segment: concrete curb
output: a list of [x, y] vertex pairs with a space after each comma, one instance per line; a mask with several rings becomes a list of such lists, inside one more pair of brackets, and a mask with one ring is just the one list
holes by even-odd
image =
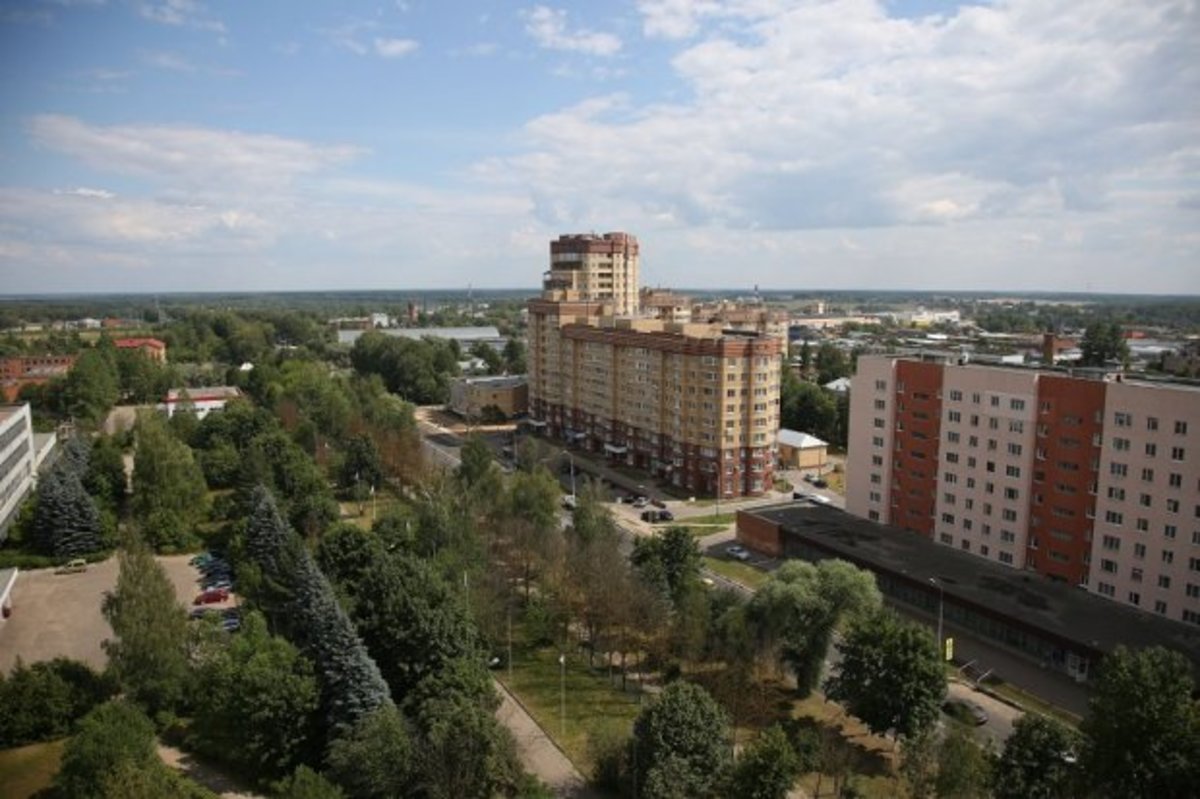
[[567, 754], [558, 743], [538, 721], [536, 717], [514, 692], [506, 687], [498, 677], [493, 677], [493, 684], [518, 706], [541, 732], [546, 739], [562, 756], [571, 766], [573, 770], [580, 780], [579, 787], [587, 786], [587, 781], [577, 765]]

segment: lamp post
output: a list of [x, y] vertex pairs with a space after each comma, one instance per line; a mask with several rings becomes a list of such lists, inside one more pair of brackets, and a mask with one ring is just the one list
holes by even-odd
[[938, 617], [937, 624], [937, 643], [939, 660], [944, 660], [944, 646], [943, 631], [944, 609], [944, 587], [937, 578], [931, 577], [928, 581], [939, 589]]
[[565, 653], [560, 653], [559, 661], [560, 665], [560, 737], [565, 740], [565, 723], [566, 719], [565, 704]]

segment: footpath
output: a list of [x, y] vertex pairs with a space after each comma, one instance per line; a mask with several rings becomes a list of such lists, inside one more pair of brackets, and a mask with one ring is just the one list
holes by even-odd
[[493, 680], [495, 687], [502, 700], [495, 716], [512, 734], [516, 742], [518, 756], [525, 770], [537, 777], [551, 789], [556, 796], [577, 799], [599, 799], [599, 795], [587, 787], [585, 778], [506, 687], [498, 681]]

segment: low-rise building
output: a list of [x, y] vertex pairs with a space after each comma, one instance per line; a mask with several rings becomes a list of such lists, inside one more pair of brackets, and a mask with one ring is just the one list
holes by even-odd
[[828, 443], [813, 435], [804, 432], [782, 428], [778, 431], [778, 461], [782, 469], [819, 473], [823, 472], [827, 462], [827, 453]]
[[141, 351], [148, 358], [158, 363], [165, 363], [167, 359], [167, 345], [162, 341], [156, 338], [144, 337], [134, 337], [130, 338], [122, 338], [114, 340], [114, 345], [117, 349]]
[[454, 380], [451, 384], [449, 410], [467, 419], [474, 420], [493, 418], [510, 419], [527, 413], [529, 408], [528, 393], [528, 383], [524, 375], [508, 376], [467, 377]]
[[43, 355], [15, 356], [0, 358], [0, 392], [3, 402], [13, 403], [17, 400], [22, 389], [28, 385], [42, 385], [54, 379], [65, 377], [73, 367], [78, 356], [47, 354]]
[[159, 405], [159, 410], [164, 411], [169, 418], [182, 408], [190, 405], [197, 418], [203, 419], [210, 412], [223, 410], [228, 402], [241, 396], [241, 390], [232, 386], [213, 386], [207, 387], [170, 389], [163, 403]]

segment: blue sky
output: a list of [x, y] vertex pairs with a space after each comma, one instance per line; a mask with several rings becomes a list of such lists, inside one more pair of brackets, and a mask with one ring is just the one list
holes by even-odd
[[1200, 293], [1200, 13], [1194, 0], [1022, 0], [976, 4], [858, 0], [625, 0], [605, 3], [439, 2], [201, 2], [197, 0], [8, 0], [0, 4], [0, 293], [54, 292], [534, 286], [546, 264], [547, 241], [561, 232], [627, 230], [642, 239], [644, 283], [698, 287], [1074, 290]]

